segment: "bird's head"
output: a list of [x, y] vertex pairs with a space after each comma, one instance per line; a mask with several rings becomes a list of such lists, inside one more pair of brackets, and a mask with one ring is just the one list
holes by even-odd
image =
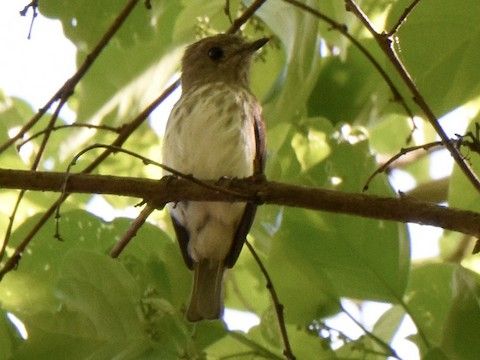
[[252, 42], [247, 42], [237, 35], [225, 34], [219, 34], [201, 40], [187, 47], [182, 60], [182, 88], [185, 90], [194, 87], [216, 82], [224, 82], [248, 88], [250, 67], [252, 55], [259, 49], [268, 42], [269, 38], [262, 38]]

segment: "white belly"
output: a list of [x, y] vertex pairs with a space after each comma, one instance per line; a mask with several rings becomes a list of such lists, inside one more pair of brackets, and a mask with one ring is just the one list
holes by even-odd
[[[247, 100], [250, 95], [246, 92], [239, 93], [225, 85], [218, 91], [219, 84], [212, 84], [183, 95], [172, 111], [165, 133], [163, 149], [163, 163], [185, 174], [190, 174], [199, 179], [218, 179], [222, 177], [246, 177], [253, 174], [253, 163], [256, 151], [255, 146], [253, 111]], [[202, 258], [221, 260], [226, 256], [231, 246], [235, 232], [244, 210], [244, 203], [198, 202], [184, 202], [169, 206], [170, 212], [190, 233], [189, 250], [190, 256], [197, 261]]]

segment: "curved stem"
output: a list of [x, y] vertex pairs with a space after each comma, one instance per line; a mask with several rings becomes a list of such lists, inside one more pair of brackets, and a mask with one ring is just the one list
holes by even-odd
[[252, 245], [248, 241], [244, 242], [254, 258], [262, 273], [266, 281], [266, 286], [271, 296], [274, 306], [282, 338], [284, 345], [284, 351], [283, 353], [288, 360], [294, 360], [296, 359], [292, 351], [289, 340], [285, 322], [284, 313], [284, 306], [280, 302], [272, 281], [269, 275], [267, 270]]
[[[81, 127], [91, 129], [95, 129], [111, 131], [116, 133], [120, 133], [120, 128], [110, 126], [106, 125], [96, 125], [85, 123], [71, 123], [73, 124], [58, 125], [53, 127], [50, 131], [54, 131], [76, 127]], [[32, 135], [17, 145], [17, 150], [18, 150], [27, 143], [31, 141], [45, 133], [48, 129], [44, 129]]]

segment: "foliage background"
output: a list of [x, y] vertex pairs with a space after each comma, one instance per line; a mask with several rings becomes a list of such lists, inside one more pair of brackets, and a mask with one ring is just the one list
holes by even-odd
[[[283, 349], [272, 304], [264, 280], [250, 254], [245, 250], [226, 281], [226, 306], [255, 313], [262, 321], [246, 334], [229, 332], [220, 321], [192, 325], [184, 321], [182, 312], [190, 290], [190, 275], [183, 265], [166, 214], [157, 211], [118, 260], [109, 259], [108, 251], [132, 221], [121, 217], [108, 223], [84, 210], [90, 196], [74, 195], [63, 205], [60, 226], [62, 241], [54, 240], [55, 226], [53, 219], [42, 228], [24, 254], [18, 269], [6, 275], [0, 283], [0, 358], [99, 359], [172, 359], [281, 358]], [[299, 358], [386, 359], [389, 345], [405, 315], [413, 320], [419, 333], [410, 338], [425, 359], [475, 359], [480, 352], [480, 297], [478, 256], [469, 255], [469, 241], [457, 233], [443, 233], [439, 258], [417, 263], [411, 261], [409, 239], [404, 225], [388, 222], [297, 209], [262, 206], [250, 237], [268, 270], [283, 305], [293, 353]], [[411, 133], [411, 121], [369, 61], [347, 39], [316, 18], [282, 1], [267, 1], [243, 31], [248, 37], [275, 36], [253, 68], [252, 90], [263, 103], [268, 132], [268, 179], [359, 193], [379, 160], [397, 153]], [[117, 127], [132, 119], [160, 94], [177, 71], [183, 46], [204, 35], [225, 30], [230, 24], [223, 11], [225, 0], [153, 1], [149, 11], [140, 3], [77, 87], [68, 102], [78, 122]], [[480, 2], [444, 0], [441, 7], [432, 0], [422, 0], [396, 34], [396, 48], [427, 102], [439, 117], [459, 107], [478, 112], [479, 76]], [[42, 0], [39, 9], [42, 14], [61, 21], [66, 36], [76, 45], [78, 64], [82, 62], [120, 10], [122, 3], [113, 0], [98, 2], [62, 2]], [[391, 66], [357, 19], [345, 10], [343, 1], [304, 1], [348, 27], [350, 33], [362, 43], [385, 68], [416, 115], [416, 126], [410, 146], [437, 139]], [[112, 142], [115, 133], [73, 128], [56, 131], [50, 138], [39, 169], [64, 171], [74, 155], [88, 144]], [[350, 339], [324, 325], [324, 318], [344, 311], [340, 299], [347, 297], [359, 302], [373, 300], [392, 304], [375, 325], [358, 339]], [[7, 254], [20, 242], [53, 200], [52, 194], [28, 192], [22, 203]], [[479, 211], [478, 195], [455, 166], [444, 185], [441, 200], [459, 208]], [[23, 125], [36, 111], [24, 100], [0, 94], [0, 142], [7, 141], [9, 129]], [[358, 2], [379, 30], [391, 28], [410, 1], [365, 0]], [[101, 164], [98, 173], [158, 178], [161, 171], [119, 154]], [[132, 135], [124, 147], [156, 160], [160, 158], [161, 140], [147, 123]], [[430, 156], [415, 156], [400, 165], [420, 185], [436, 184], [429, 173]], [[40, 148], [41, 138], [31, 140], [32, 154], [21, 157], [13, 146], [0, 157], [1, 168], [29, 168], [34, 151]], [[395, 195], [384, 174], [375, 178], [368, 189], [371, 194]], [[28, 340], [21, 339], [6, 314], [11, 312], [23, 321], [28, 331]], [[135, 205], [136, 199], [105, 197], [115, 209]], [[74, 169], [81, 169], [97, 156], [93, 151], [82, 157]], [[251, 2], [229, 1], [234, 16]], [[2, 206], [0, 224], [6, 229], [11, 206]], [[1, 190], [2, 204], [11, 204], [16, 192]], [[30, 135], [45, 128], [47, 119], [30, 129]], [[468, 160], [478, 169], [478, 154], [471, 153]], [[477, 115], [470, 119], [473, 130]]]

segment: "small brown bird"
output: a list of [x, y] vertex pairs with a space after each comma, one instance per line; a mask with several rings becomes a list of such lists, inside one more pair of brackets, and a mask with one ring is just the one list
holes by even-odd
[[[163, 147], [163, 163], [185, 174], [190, 174], [199, 179], [218, 179], [222, 177], [242, 178], [263, 173], [265, 154], [265, 132], [259, 103], [249, 90], [249, 77], [251, 60], [254, 53], [268, 42], [268, 37], [252, 42], [247, 42], [237, 35], [220, 34], [199, 41], [187, 47], [182, 60], [182, 96], [173, 109], [167, 124]], [[194, 271], [194, 283], [189, 307], [186, 316], [189, 321], [198, 321], [204, 319], [217, 319], [222, 315], [223, 307], [222, 283], [224, 271], [235, 264], [252, 224], [256, 209], [253, 203], [239, 203], [182, 201], [168, 206], [183, 257], [187, 266]]]

